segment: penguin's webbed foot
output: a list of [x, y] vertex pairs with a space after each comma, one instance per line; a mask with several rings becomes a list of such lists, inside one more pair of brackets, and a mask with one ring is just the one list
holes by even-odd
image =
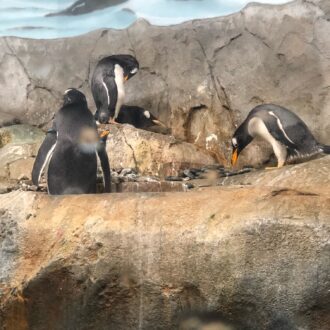
[[116, 122], [114, 118], [110, 118], [109, 120], [109, 124], [120, 125], [120, 123]]
[[265, 170], [270, 170], [279, 169], [283, 167], [284, 165], [283, 164], [279, 164], [279, 165], [271, 167], [265, 167]]

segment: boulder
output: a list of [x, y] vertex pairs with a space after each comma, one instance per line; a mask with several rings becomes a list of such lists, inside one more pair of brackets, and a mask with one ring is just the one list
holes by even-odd
[[[231, 329], [286, 329], [327, 330], [329, 325], [330, 277], [330, 198], [328, 186], [305, 187], [303, 193], [291, 188], [280, 194], [278, 186], [247, 186], [215, 187], [192, 192], [85, 195], [55, 197], [33, 192], [13, 192], [0, 196], [0, 323], [4, 329], [143, 329], [177, 329], [182, 318], [187, 313], [219, 312], [237, 325]], [[292, 168], [284, 168], [283, 175], [292, 173]]]
[[318, 194], [319, 189], [329, 189], [330, 185], [330, 156], [325, 156], [321, 158], [295, 165], [289, 165], [279, 169], [275, 168], [267, 170], [261, 170], [237, 176], [222, 178], [218, 181], [218, 184], [224, 186], [240, 185], [247, 186], [253, 185], [254, 186], [266, 186], [280, 189], [279, 191], [285, 194], [286, 190], [296, 190], [303, 194], [304, 192]]
[[158, 175], [163, 177], [169, 175], [177, 175], [182, 168], [188, 167], [193, 167], [214, 164], [216, 160], [204, 150], [200, 150], [195, 145], [177, 140], [173, 137], [137, 129], [130, 125], [111, 125], [107, 143], [107, 150], [110, 160], [111, 168], [134, 168], [138, 170], [139, 174], [148, 175]]
[[33, 159], [37, 154], [39, 148], [44, 138], [44, 133], [39, 129], [26, 125], [14, 125], [12, 126], [0, 128], [0, 181], [9, 179], [18, 180], [23, 177], [30, 178], [33, 164]]
[[[45, 126], [59, 106], [64, 89], [75, 86], [86, 93], [91, 110], [95, 110], [89, 86], [90, 77], [97, 62], [101, 57], [117, 53], [128, 53], [136, 56], [140, 63], [140, 72], [127, 83], [126, 103], [148, 109], [171, 129], [174, 136], [211, 152], [218, 158], [230, 158], [230, 139], [236, 127], [253, 107], [262, 103], [275, 103], [291, 109], [303, 119], [322, 143], [330, 143], [327, 133], [330, 129], [329, 109], [330, 103], [330, 66], [329, 5], [327, 0], [296, 0], [280, 6], [251, 4], [238, 13], [224, 17], [193, 21], [178, 25], [165, 27], [152, 26], [143, 20], [139, 20], [126, 30], [100, 30], [79, 37], [51, 40], [35, 40], [15, 38], [0, 38], [0, 64], [4, 79], [0, 79], [0, 93], [1, 99], [0, 112], [2, 120], [17, 118], [34, 125]], [[250, 146], [241, 158], [243, 164], [260, 165], [269, 158], [270, 151], [261, 144], [254, 143]]]

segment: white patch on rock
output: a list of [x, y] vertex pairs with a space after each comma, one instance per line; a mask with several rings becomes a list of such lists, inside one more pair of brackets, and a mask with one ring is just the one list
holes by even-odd
[[213, 141], [217, 142], [218, 140], [217, 134], [216, 136], [214, 133], [206, 137], [206, 148], [208, 149], [210, 148], [209, 144]]
[[195, 143], [197, 143], [198, 139], [199, 140], [201, 133], [202, 132], [199, 132], [194, 142]]
[[197, 92], [200, 94], [202, 94], [206, 92], [207, 86], [208, 85], [207, 80], [204, 80], [202, 84], [200, 84], [197, 88]]

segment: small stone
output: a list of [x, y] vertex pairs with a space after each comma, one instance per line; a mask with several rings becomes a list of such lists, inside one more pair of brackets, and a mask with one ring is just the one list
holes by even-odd
[[120, 172], [120, 176], [125, 176], [132, 173], [136, 174], [134, 170], [135, 169], [129, 168], [125, 168]]
[[192, 183], [186, 183], [183, 185], [186, 189], [190, 189], [194, 188], [194, 185]]
[[191, 178], [189, 179], [194, 179], [196, 176], [189, 170], [191, 169], [187, 169], [183, 171], [183, 175], [186, 177]]
[[137, 182], [158, 182], [160, 181], [158, 177], [152, 176], [138, 176], [136, 179]]
[[136, 181], [137, 177], [137, 175], [133, 173], [129, 173], [131, 174], [126, 175], [126, 177], [128, 180], [129, 181]]
[[183, 178], [182, 177], [174, 176], [169, 176], [165, 177], [165, 180], [168, 181], [183, 181]]
[[37, 191], [38, 189], [39, 188], [35, 185], [30, 185], [29, 188], [30, 191]]

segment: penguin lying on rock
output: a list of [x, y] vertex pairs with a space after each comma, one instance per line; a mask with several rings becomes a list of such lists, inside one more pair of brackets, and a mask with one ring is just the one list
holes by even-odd
[[68, 89], [64, 95], [64, 103], [62, 107], [55, 116], [52, 128], [48, 132], [38, 152], [32, 171], [32, 180], [34, 185], [38, 186], [41, 175], [48, 162], [49, 164], [47, 177], [48, 192], [52, 195], [96, 193], [97, 183], [97, 158], [96, 153], [99, 156], [104, 178], [104, 192], [110, 192], [110, 168], [107, 154], [105, 148], [105, 143], [108, 132], [103, 133], [101, 137], [98, 136], [96, 124], [92, 114], [88, 108], [86, 99], [84, 94], [75, 89]]
[[99, 123], [104, 124], [109, 122], [109, 120], [114, 123], [119, 114], [119, 112], [124, 101], [125, 93], [124, 83], [138, 72], [139, 68], [139, 63], [132, 55], [113, 55], [104, 58], [100, 61], [98, 63], [94, 71], [91, 82], [91, 87], [93, 96], [97, 110], [95, 114], [95, 118]]
[[282, 167], [286, 163], [288, 163], [309, 158], [320, 153], [330, 154], [330, 146], [324, 145], [318, 142], [314, 137], [304, 122], [294, 113], [283, 107], [271, 104], [266, 104], [258, 106], [251, 110], [244, 122], [238, 128], [234, 134], [232, 140], [233, 153], [232, 154], [232, 166], [236, 163], [240, 152], [257, 136], [258, 136], [270, 143], [273, 149], [275, 155], [278, 161], [278, 167]]
[[120, 110], [119, 114], [116, 120], [117, 123], [124, 124], [129, 124], [137, 128], [155, 132], [166, 134], [170, 133], [170, 129], [166, 127], [166, 125], [156, 118], [150, 111], [146, 110], [142, 107], [134, 106], [123, 105]]

